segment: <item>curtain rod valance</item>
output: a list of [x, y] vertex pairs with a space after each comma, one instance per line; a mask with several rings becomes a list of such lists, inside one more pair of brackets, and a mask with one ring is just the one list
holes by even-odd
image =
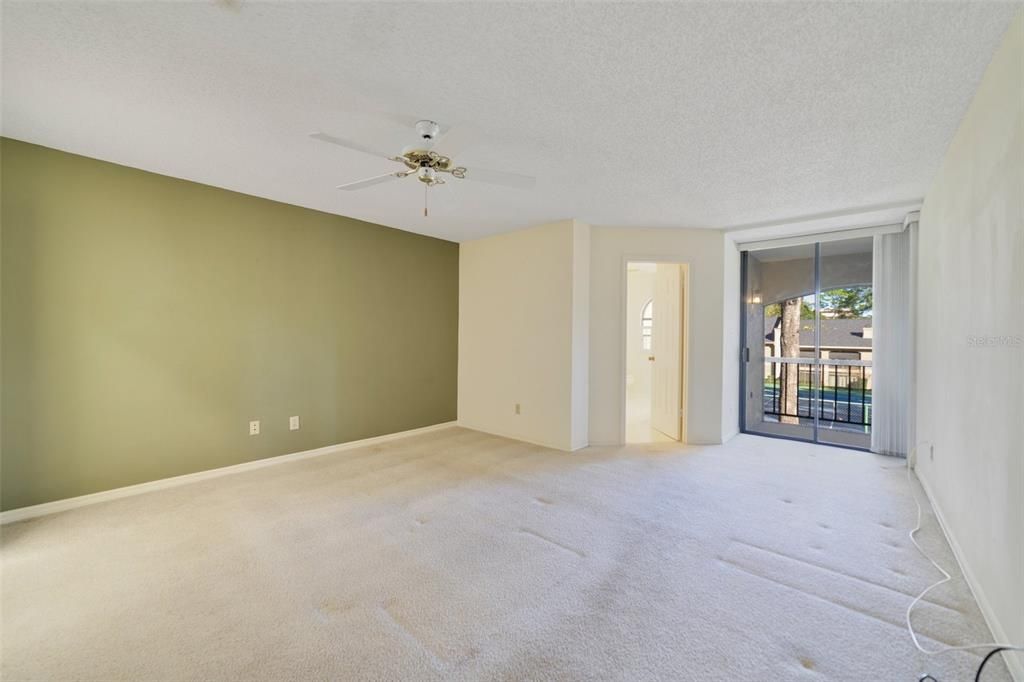
[[740, 241], [737, 245], [741, 251], [754, 251], [781, 247], [796, 246], [824, 242], [838, 241], [901, 232], [905, 229], [912, 215], [916, 216], [918, 211], [907, 215], [907, 219], [902, 223], [839, 230], [745, 242]]

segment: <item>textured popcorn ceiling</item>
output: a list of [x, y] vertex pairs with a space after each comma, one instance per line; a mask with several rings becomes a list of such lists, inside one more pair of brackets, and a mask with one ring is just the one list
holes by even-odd
[[[33, 3], [3, 2], [3, 133], [7, 136], [225, 188], [455, 240], [467, 239], [570, 216], [601, 225], [728, 227], [921, 198], [1018, 3], [737, 4], [253, 3]], [[388, 111], [474, 125], [486, 139], [457, 158], [458, 163], [535, 174], [536, 189], [522, 190], [453, 181], [431, 193], [432, 217], [422, 218], [423, 187], [411, 179], [347, 193], [333, 186], [389, 171], [390, 162], [307, 139], [316, 130], [351, 137], [395, 153], [410, 140], [407, 132], [370, 111]]]

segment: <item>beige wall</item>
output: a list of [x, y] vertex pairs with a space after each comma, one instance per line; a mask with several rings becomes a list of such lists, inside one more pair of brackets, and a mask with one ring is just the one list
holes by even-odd
[[[456, 404], [458, 245], [4, 139], [0, 148], [2, 159], [2, 507], [13, 508], [453, 420]], [[250, 419], [262, 420], [262, 436], [247, 436]], [[290, 415], [301, 416], [301, 430], [288, 431]]]
[[[1024, 553], [1024, 359], [1024, 198], [1024, 15], [1018, 16], [995, 56], [925, 198], [920, 220], [918, 267], [917, 362], [917, 470], [945, 524], [980, 603], [999, 640], [1024, 643]], [[1018, 680], [1024, 680], [1021, 655], [1008, 655]]]
[[[460, 257], [459, 421], [463, 426], [568, 450], [586, 445], [624, 442], [625, 317], [626, 261], [631, 260], [687, 263], [690, 267], [690, 319], [687, 442], [718, 444], [738, 431], [739, 256], [732, 245], [727, 253], [722, 232], [706, 230], [587, 227], [571, 219], [461, 244]], [[521, 414], [515, 414], [515, 403], [521, 404]]]
[[[595, 444], [620, 443], [624, 441], [623, 433], [625, 357], [624, 340], [626, 262], [630, 260], [686, 263], [690, 266], [689, 319], [689, 372], [686, 423], [687, 441], [693, 443], [718, 443], [736, 432], [738, 396], [738, 338], [724, 339], [726, 329], [738, 328], [739, 299], [725, 300], [726, 286], [734, 296], [738, 296], [738, 283], [725, 282], [727, 275], [738, 277], [738, 255], [726, 257], [723, 234], [715, 230], [615, 228], [594, 226], [591, 234], [590, 385], [590, 443]], [[728, 358], [733, 367], [723, 365], [725, 351], [731, 352], [734, 345], [737, 355]]]
[[[588, 269], [589, 228], [571, 219], [461, 244], [460, 254], [459, 367], [458, 421], [466, 427], [567, 450], [587, 444], [579, 441], [586, 433], [586, 387], [587, 339]], [[520, 404], [520, 414], [515, 413], [515, 404]]]

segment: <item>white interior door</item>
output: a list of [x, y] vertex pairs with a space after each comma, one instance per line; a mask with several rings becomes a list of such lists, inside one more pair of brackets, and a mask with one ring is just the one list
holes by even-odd
[[674, 440], [679, 440], [681, 436], [682, 331], [682, 278], [681, 267], [677, 264], [658, 264], [656, 268], [653, 299], [652, 352], [653, 356], [652, 371], [651, 426]]

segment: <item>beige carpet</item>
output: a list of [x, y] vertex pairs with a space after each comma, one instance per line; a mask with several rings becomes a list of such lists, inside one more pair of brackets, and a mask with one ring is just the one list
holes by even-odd
[[[898, 460], [831, 448], [746, 436], [717, 447], [637, 446], [564, 453], [455, 428], [387, 444], [248, 472], [6, 526], [2, 535], [2, 680], [31, 680], [915, 680], [926, 671], [942, 682], [972, 680], [979, 656], [960, 653], [930, 659], [916, 654], [902, 625], [903, 611], [915, 592], [937, 577], [905, 538], [915, 511]], [[990, 638], [961, 578], [925, 603], [915, 621], [929, 644]], [[942, 562], [955, 566], [929, 511], [922, 540]], [[1009, 680], [1001, 659], [986, 668], [986, 680]]]

